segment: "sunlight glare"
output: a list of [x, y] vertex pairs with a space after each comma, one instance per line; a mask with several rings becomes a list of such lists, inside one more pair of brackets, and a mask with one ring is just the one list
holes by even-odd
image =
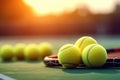
[[115, 0], [23, 0], [25, 4], [26, 4], [31, 7], [36, 14], [39, 15], [56, 14], [54, 15], [60, 14], [66, 11], [71, 12], [73, 11], [78, 7], [85, 5], [88, 7], [91, 12], [96, 13], [101, 13], [99, 12], [104, 13], [108, 13], [113, 11], [115, 6]]

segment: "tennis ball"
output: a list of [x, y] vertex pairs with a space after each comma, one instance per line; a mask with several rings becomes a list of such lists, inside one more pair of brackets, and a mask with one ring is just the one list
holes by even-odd
[[38, 46], [40, 53], [40, 58], [43, 59], [44, 59], [44, 57], [48, 56], [52, 54], [53, 54], [53, 48], [51, 44], [46, 42], [44, 42], [39, 45]]
[[17, 59], [18, 60], [24, 60], [25, 59], [24, 54], [24, 52], [26, 45], [21, 43], [19, 43], [15, 45], [15, 50], [14, 48], [15, 52], [15, 56]]
[[80, 57], [81, 59], [80, 54], [80, 52], [79, 48], [75, 46], [72, 44], [65, 44], [67, 45], [63, 45], [59, 50], [58, 55], [58, 60], [61, 65], [62, 63], [63, 68], [74, 68], [78, 66], [78, 65], [81, 61]]
[[24, 51], [25, 57], [26, 60], [31, 61], [35, 61], [39, 60], [40, 53], [39, 52], [37, 45], [33, 44], [28, 44], [30, 45], [27, 45]]
[[80, 53], [82, 56], [82, 52], [85, 47], [91, 44], [97, 44], [97, 41], [93, 38], [89, 36], [85, 36], [80, 38], [75, 42], [75, 46], [79, 47]]
[[102, 46], [98, 44], [90, 44], [92, 45], [88, 45], [83, 51], [82, 56], [82, 60], [84, 64], [88, 67], [100, 67], [106, 62], [107, 58], [107, 54], [106, 49]]
[[10, 45], [3, 45], [0, 50], [0, 56], [2, 61], [12, 61], [14, 56], [14, 51], [12, 46]]

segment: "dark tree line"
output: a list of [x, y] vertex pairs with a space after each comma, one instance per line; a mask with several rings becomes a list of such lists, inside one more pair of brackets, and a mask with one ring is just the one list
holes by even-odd
[[120, 5], [117, 5], [115, 10], [113, 13], [107, 14], [94, 14], [89, 11], [85, 6], [82, 8], [78, 8], [74, 11], [70, 13], [66, 12], [58, 16], [52, 15], [52, 14], [45, 16], [34, 17], [32, 12], [30, 8], [21, 2], [21, 0], [11, 0], [11, 2], [8, 0], [0, 0], [0, 36], [12, 36], [35, 35], [66, 35], [77, 34], [75, 35], [84, 34], [107, 34], [116, 35], [120, 35]]

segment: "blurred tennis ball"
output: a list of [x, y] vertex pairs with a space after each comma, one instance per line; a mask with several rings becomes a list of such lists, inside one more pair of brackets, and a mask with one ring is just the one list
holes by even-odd
[[26, 45], [22, 43], [19, 43], [15, 45], [15, 56], [17, 59], [18, 60], [24, 60], [25, 59], [24, 54], [24, 52]]
[[4, 45], [3, 45], [0, 50], [0, 56], [2, 61], [12, 61], [14, 57], [14, 51], [12, 46], [10, 45], [6, 45], [8, 44]]
[[59, 50], [58, 55], [58, 59], [60, 63], [60, 65], [61, 63], [63, 67], [66, 68], [74, 68], [78, 66], [78, 65], [81, 61], [80, 57], [81, 59], [80, 55], [80, 51], [79, 48], [75, 46], [72, 44], [65, 44], [67, 45], [63, 45]]
[[53, 47], [50, 43], [46, 42], [44, 42], [39, 45], [38, 46], [40, 53], [40, 58], [43, 59], [44, 59], [44, 57], [48, 56], [52, 54], [53, 54]]
[[35, 61], [39, 60], [40, 56], [39, 49], [38, 51], [38, 46], [35, 44], [28, 44], [30, 45], [26, 46], [24, 53], [25, 53], [25, 59], [29, 61]]
[[107, 54], [106, 49], [102, 46], [98, 44], [92, 44], [88, 46], [83, 50], [82, 56], [82, 60], [84, 64], [88, 67], [100, 67], [106, 62], [107, 58]]

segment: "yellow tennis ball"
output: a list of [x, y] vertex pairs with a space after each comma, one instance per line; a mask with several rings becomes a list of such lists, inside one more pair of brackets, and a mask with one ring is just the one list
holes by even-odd
[[24, 52], [26, 45], [22, 43], [19, 43], [15, 45], [15, 50], [14, 48], [15, 52], [15, 55], [18, 61], [19, 60], [24, 60], [25, 59], [24, 54]]
[[80, 57], [81, 59], [80, 54], [79, 48], [75, 46], [72, 44], [65, 44], [67, 45], [63, 45], [59, 50], [58, 55], [58, 60], [60, 63], [60, 65], [61, 63], [64, 68], [75, 68], [77, 65], [78, 67], [78, 65], [81, 61]]
[[14, 56], [14, 51], [12, 46], [10, 45], [3, 45], [0, 50], [0, 56], [3, 62], [4, 61], [12, 61]]
[[91, 44], [97, 44], [97, 41], [93, 38], [89, 36], [85, 36], [80, 38], [75, 42], [75, 46], [79, 47], [79, 49], [82, 56], [82, 52], [85, 47]]
[[42, 59], [44, 59], [44, 57], [48, 56], [52, 54], [53, 54], [53, 48], [51, 44], [47, 42], [44, 42], [39, 45], [38, 46], [40, 53], [41, 60]]
[[25, 55], [25, 59], [29, 61], [35, 61], [39, 60], [40, 56], [39, 49], [38, 51], [38, 46], [34, 44], [28, 44], [30, 45], [26, 46], [24, 53]]
[[107, 54], [106, 49], [102, 46], [98, 44], [90, 44], [92, 45], [88, 45], [83, 51], [82, 56], [82, 60], [84, 64], [88, 67], [100, 67], [106, 62], [107, 58]]

